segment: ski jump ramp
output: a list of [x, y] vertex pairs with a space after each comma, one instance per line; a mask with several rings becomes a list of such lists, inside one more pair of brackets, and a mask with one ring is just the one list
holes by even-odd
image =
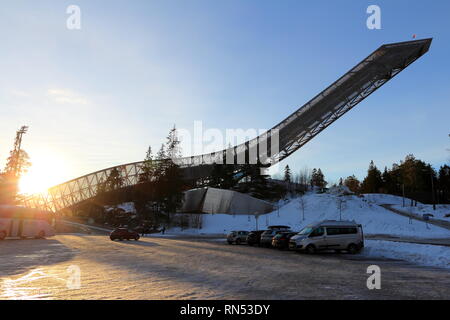
[[[383, 45], [376, 50], [337, 80], [285, 119], [263, 134], [251, 140], [228, 149], [212, 153], [181, 158], [175, 161], [182, 168], [184, 178], [193, 181], [207, 179], [214, 163], [243, 164], [237, 160], [243, 158], [245, 163], [250, 164], [262, 163], [268, 167], [284, 159], [296, 151], [312, 139], [318, 134], [422, 56], [429, 51], [432, 39], [417, 40]], [[143, 161], [125, 164], [91, 173], [50, 188], [46, 193], [36, 194], [29, 197], [23, 202], [25, 206], [41, 208], [46, 210], [57, 211], [70, 207], [95, 196], [98, 184], [105, 181], [112, 170], [118, 170], [123, 180], [123, 187], [127, 187], [137, 184], [142, 169]], [[261, 144], [267, 147], [260, 148]]]

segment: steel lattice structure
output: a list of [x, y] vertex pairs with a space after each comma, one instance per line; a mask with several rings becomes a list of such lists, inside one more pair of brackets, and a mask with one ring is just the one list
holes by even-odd
[[[260, 162], [269, 166], [284, 159], [299, 149], [318, 134], [423, 55], [429, 50], [432, 39], [424, 39], [383, 45], [328, 87], [284, 120], [265, 133], [249, 141], [232, 148], [212, 153], [178, 159], [176, 161], [184, 171], [184, 178], [193, 180], [207, 178], [211, 171], [212, 163], [238, 163], [237, 159], [244, 159], [245, 163], [253, 164]], [[122, 188], [137, 185], [139, 176], [142, 172], [143, 162], [135, 162], [98, 171], [72, 180], [49, 189], [47, 193], [33, 195], [24, 201], [24, 205], [53, 211], [57, 211], [74, 205], [95, 196], [99, 183], [106, 181], [112, 170], [118, 170], [123, 180]], [[260, 148], [264, 144], [267, 148]]]

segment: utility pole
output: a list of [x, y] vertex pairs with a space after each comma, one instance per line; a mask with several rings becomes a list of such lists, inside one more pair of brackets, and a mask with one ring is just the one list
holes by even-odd
[[20, 159], [21, 150], [22, 138], [24, 134], [28, 132], [28, 126], [23, 126], [16, 132], [16, 136], [14, 144], [13, 157], [13, 163], [11, 168], [9, 168], [12, 172], [14, 175], [14, 177], [18, 178], [20, 174], [21, 168], [21, 164], [22, 166]]
[[403, 182], [402, 187], [403, 202], [402, 207], [405, 207], [405, 187]]
[[433, 172], [431, 168], [430, 171], [431, 181], [432, 193], [433, 209], [435, 212], [436, 208], [435, 194], [434, 187], [434, 181]]
[[22, 164], [20, 160], [20, 153], [22, 145], [22, 137], [28, 130], [28, 126], [22, 126], [16, 134], [16, 139], [14, 143], [14, 153], [16, 157], [16, 161], [14, 171], [17, 178], [20, 174], [20, 172]]
[[6, 165], [3, 176], [5, 181], [4, 186], [1, 191], [2, 193], [1, 197], [5, 203], [15, 203], [18, 191], [18, 183], [22, 169], [22, 152], [21, 148], [23, 135], [27, 132], [28, 128], [27, 126], [23, 126], [16, 132], [16, 136], [14, 142], [14, 148], [11, 152]]
[[[435, 192], [434, 187], [434, 180], [433, 169], [430, 165], [430, 172], [429, 170], [431, 181], [431, 190], [432, 194], [433, 210], [436, 210]], [[422, 169], [423, 172], [427, 172], [427, 170], [426, 169]]]

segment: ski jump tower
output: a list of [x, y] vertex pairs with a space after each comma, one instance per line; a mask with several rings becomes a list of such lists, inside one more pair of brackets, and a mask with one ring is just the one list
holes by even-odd
[[[417, 40], [383, 45], [372, 53], [349, 71], [292, 114], [262, 135], [244, 143], [222, 151], [182, 158], [176, 160], [183, 170], [183, 175], [186, 179], [195, 180], [204, 179], [209, 176], [214, 163], [238, 163], [236, 159], [245, 159], [245, 163], [257, 163], [263, 155], [263, 162], [267, 167], [286, 158], [304, 145], [342, 116], [426, 53], [430, 47], [432, 39]], [[133, 186], [138, 183], [138, 178], [141, 173], [143, 162], [135, 162], [101, 170], [69, 181], [51, 188], [45, 193], [33, 195], [26, 199], [24, 205], [54, 211], [70, 207], [95, 196], [99, 183], [106, 180], [112, 170], [118, 170], [123, 180], [123, 187]], [[268, 146], [262, 154], [258, 147], [262, 142]], [[272, 141], [276, 134], [278, 148], [274, 150]], [[252, 148], [259, 152], [251, 152]]]

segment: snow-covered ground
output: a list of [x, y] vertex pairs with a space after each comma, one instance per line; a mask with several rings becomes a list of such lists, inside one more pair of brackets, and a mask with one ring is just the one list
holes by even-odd
[[[403, 202], [403, 197], [387, 194], [363, 194], [364, 197], [368, 202], [376, 204], [384, 204], [401, 205]], [[411, 199], [405, 197], [405, 204], [409, 204], [411, 200]]]
[[397, 242], [373, 240], [366, 240], [363, 254], [369, 257], [378, 257], [402, 260], [422, 265], [445, 268], [450, 269], [450, 247], [432, 245], [428, 245]]
[[422, 216], [425, 214], [431, 214], [434, 216], [431, 218], [440, 220], [449, 221], [450, 223], [450, 217], [445, 217], [445, 215], [449, 215], [450, 213], [450, 205], [436, 205], [436, 210], [433, 210], [433, 206], [431, 205], [419, 204], [418, 202], [417, 206], [413, 207], [408, 206], [402, 207], [402, 205], [394, 205], [393, 208], [403, 211], [418, 215], [418, 216]]
[[425, 204], [418, 202], [416, 206], [410, 207], [410, 199], [405, 198], [405, 207], [403, 207], [403, 198], [398, 196], [381, 194], [366, 194], [365, 197], [369, 202], [377, 204], [392, 204], [394, 209], [396, 209], [421, 216], [424, 214], [432, 214], [434, 217], [434, 219], [438, 219], [450, 222], [450, 218], [444, 216], [450, 214], [450, 204], [444, 204], [436, 205], [436, 210], [433, 210], [433, 205]]
[[[299, 230], [311, 223], [322, 220], [353, 220], [363, 225], [365, 235], [381, 234], [395, 236], [403, 236], [423, 238], [450, 238], [450, 230], [432, 225], [427, 227], [425, 223], [407, 218], [396, 214], [378, 205], [377, 203], [397, 203], [402, 198], [389, 195], [381, 195], [359, 197], [355, 195], [342, 195], [331, 193], [318, 194], [314, 193], [308, 193], [302, 197], [294, 198], [285, 203], [280, 202], [279, 209], [269, 214], [256, 217], [252, 215], [240, 215], [212, 214], [204, 215], [202, 229], [191, 229], [185, 230], [181, 233], [208, 234], [225, 234], [233, 230], [248, 230], [263, 229], [271, 225], [288, 225], [294, 230]], [[180, 230], [176, 229], [170, 232], [181, 232]], [[341, 215], [338, 207], [341, 206]], [[304, 207], [304, 215], [302, 207]]]

